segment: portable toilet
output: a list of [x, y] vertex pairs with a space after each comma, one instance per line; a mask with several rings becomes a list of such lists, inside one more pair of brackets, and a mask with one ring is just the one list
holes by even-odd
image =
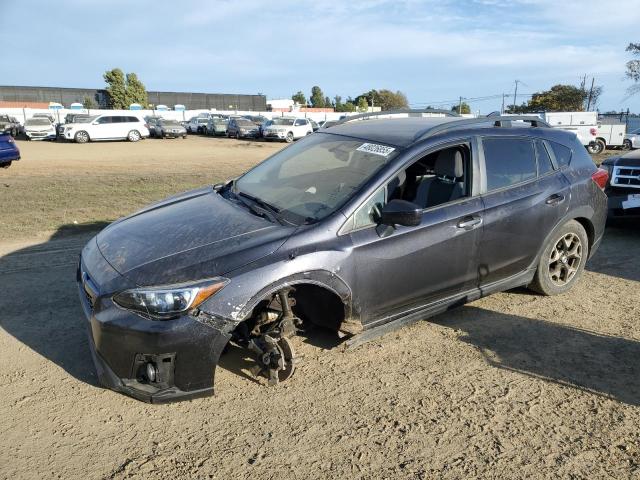
[[75, 102], [70, 105], [70, 110], [81, 110], [84, 108], [82, 104], [77, 102]]
[[165, 105], [157, 105], [155, 109], [157, 111], [167, 111], [170, 109]]
[[142, 110], [142, 106], [140, 104], [136, 103], [133, 103], [129, 105], [129, 110]]
[[184, 112], [186, 109], [185, 105], [180, 104], [176, 104], [175, 106], [174, 104], [174, 111], [180, 111]]

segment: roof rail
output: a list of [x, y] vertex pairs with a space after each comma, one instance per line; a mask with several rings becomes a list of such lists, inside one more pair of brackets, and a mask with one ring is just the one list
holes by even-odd
[[463, 118], [446, 122], [430, 127], [424, 129], [416, 133], [413, 140], [416, 141], [433, 136], [440, 133], [465, 126], [470, 126], [486, 124], [491, 124], [495, 127], [503, 127], [507, 128], [511, 127], [513, 121], [519, 121], [528, 123], [533, 127], [550, 127], [550, 125], [537, 116], [515, 115], [495, 115], [486, 117], [470, 118]]
[[443, 114], [450, 117], [462, 117], [458, 114], [449, 110], [428, 108], [426, 109], [402, 109], [373, 112], [369, 112], [355, 115], [347, 116], [344, 118], [339, 120], [334, 126], [349, 122], [350, 121], [394, 114], [411, 114], [432, 113]]

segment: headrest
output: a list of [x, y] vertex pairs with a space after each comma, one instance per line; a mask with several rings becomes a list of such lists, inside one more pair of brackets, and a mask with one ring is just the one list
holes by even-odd
[[435, 163], [434, 170], [436, 176], [442, 176], [452, 178], [456, 178], [464, 176], [462, 154], [458, 149], [451, 149], [451, 148], [442, 151], [439, 153]]

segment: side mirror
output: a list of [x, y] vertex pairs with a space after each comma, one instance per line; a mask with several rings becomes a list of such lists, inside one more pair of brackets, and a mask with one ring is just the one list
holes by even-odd
[[381, 224], [388, 225], [416, 226], [420, 224], [422, 219], [422, 210], [420, 206], [414, 203], [405, 200], [395, 199], [387, 203], [383, 208], [381, 212]]

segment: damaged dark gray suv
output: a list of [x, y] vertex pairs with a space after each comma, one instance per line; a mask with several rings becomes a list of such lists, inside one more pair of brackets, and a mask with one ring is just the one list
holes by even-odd
[[81, 303], [88, 319], [90, 346], [100, 380], [107, 387], [148, 402], [163, 402], [213, 394], [215, 368], [228, 341], [252, 350], [256, 364], [254, 371], [273, 384], [289, 379], [297, 363], [290, 339], [316, 326], [334, 330], [352, 346], [393, 329], [499, 291], [525, 285], [544, 295], [564, 293], [574, 285], [602, 239], [608, 203], [603, 190], [608, 174], [597, 168], [573, 133], [552, 129], [536, 117], [488, 117], [472, 119], [450, 116], [426, 118], [411, 116], [403, 118], [350, 118], [333, 127], [309, 136], [277, 153], [233, 181], [174, 196], [109, 225], [83, 248], [77, 274]]

